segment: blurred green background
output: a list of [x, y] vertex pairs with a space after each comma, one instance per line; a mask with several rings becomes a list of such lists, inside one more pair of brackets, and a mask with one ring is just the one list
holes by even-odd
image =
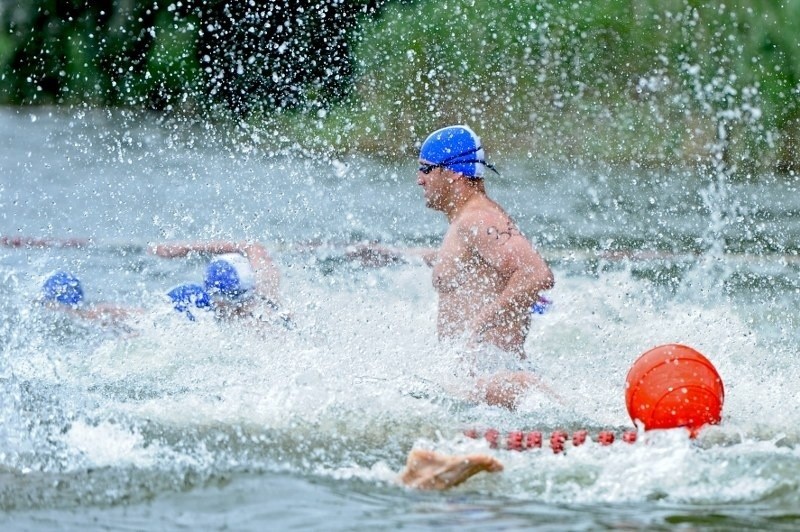
[[424, 0], [281, 0], [273, 1], [129, 0], [4, 2], [0, 3], [0, 103], [11, 105], [56, 105], [68, 107], [119, 107], [143, 109], [260, 130], [259, 141], [275, 149], [299, 143], [307, 149], [339, 155], [354, 151], [387, 158], [408, 157], [429, 130], [454, 122], [468, 123], [481, 134], [494, 158], [521, 155], [584, 164], [596, 161], [642, 167], [686, 166], [721, 167], [732, 176], [750, 180], [770, 171], [792, 175], [799, 170], [800, 1], [741, 1], [732, 5], [681, 0], [637, 0], [600, 2]]

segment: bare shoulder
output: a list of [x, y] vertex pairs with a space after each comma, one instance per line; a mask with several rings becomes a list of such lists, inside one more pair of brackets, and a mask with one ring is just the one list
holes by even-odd
[[463, 231], [470, 231], [474, 233], [486, 233], [501, 229], [504, 230], [510, 227], [516, 228], [516, 226], [507, 213], [497, 204], [485, 197], [482, 201], [474, 203], [459, 216], [458, 224]]
[[498, 205], [487, 198], [487, 201], [476, 204], [474, 208], [464, 213], [461, 221], [461, 233], [479, 255], [496, 270], [503, 272], [511, 272], [521, 269], [532, 271], [550, 272], [544, 261], [527, 238], [508, 214]]
[[462, 233], [469, 237], [479, 245], [505, 244], [512, 240], [520, 240], [527, 241], [512, 218], [497, 204], [489, 200], [464, 213], [460, 220]]

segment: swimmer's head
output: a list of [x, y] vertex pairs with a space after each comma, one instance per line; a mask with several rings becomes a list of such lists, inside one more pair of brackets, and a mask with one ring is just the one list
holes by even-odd
[[175, 310], [186, 315], [190, 321], [195, 321], [195, 317], [191, 311], [196, 309], [205, 310], [211, 310], [211, 299], [204, 287], [198, 284], [189, 283], [185, 283], [172, 288], [167, 294], [170, 300], [173, 304]]
[[42, 297], [45, 302], [52, 302], [70, 306], [77, 306], [83, 301], [84, 295], [81, 284], [77, 277], [67, 272], [60, 271], [53, 274], [46, 279], [42, 287]]
[[443, 168], [463, 175], [470, 179], [479, 179], [483, 177], [487, 167], [496, 172], [493, 166], [486, 163], [485, 156], [479, 137], [466, 125], [456, 125], [443, 128], [431, 133], [423, 143], [420, 150], [420, 171], [426, 174], [436, 168]]
[[218, 256], [207, 265], [204, 281], [204, 286], [209, 295], [215, 298], [223, 298], [230, 301], [240, 301], [251, 296], [255, 287], [255, 273], [248, 260], [243, 256], [237, 253], [231, 253]]

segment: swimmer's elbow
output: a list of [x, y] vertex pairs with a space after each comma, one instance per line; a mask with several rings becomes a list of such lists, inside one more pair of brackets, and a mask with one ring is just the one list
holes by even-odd
[[535, 272], [529, 281], [532, 289], [536, 292], [545, 291], [550, 289], [555, 285], [555, 280], [552, 272], [548, 266], [543, 269]]
[[555, 284], [555, 279], [551, 270], [548, 268], [542, 278], [540, 291], [541, 289], [542, 291], [551, 289]]
[[524, 279], [523, 283], [527, 291], [532, 293], [549, 290], [554, 286], [555, 280], [551, 270], [546, 264], [538, 267], [535, 266], [525, 270], [518, 270], [515, 274], [520, 276], [520, 280]]

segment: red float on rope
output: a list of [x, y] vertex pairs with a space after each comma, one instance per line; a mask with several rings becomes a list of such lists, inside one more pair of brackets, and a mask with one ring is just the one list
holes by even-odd
[[485, 432], [484, 437], [492, 448], [498, 448], [499, 431], [495, 429], [489, 429]]
[[507, 442], [507, 449], [521, 451], [523, 447], [523, 433], [520, 431], [513, 431], [508, 433]]
[[626, 379], [625, 401], [629, 414], [634, 422], [641, 422], [646, 430], [685, 427], [689, 429], [691, 437], [695, 437], [700, 429], [707, 424], [718, 424], [721, 420], [721, 412], [724, 399], [724, 388], [719, 373], [709, 360], [693, 348], [678, 344], [666, 344], [647, 351], [638, 358], [630, 369]]
[[[686, 427], [689, 431], [693, 439], [704, 425], [720, 423], [724, 394], [723, 382], [716, 369], [708, 359], [692, 348], [681, 344], [666, 344], [647, 351], [636, 360], [627, 375], [625, 397], [627, 409], [634, 423], [641, 422], [646, 430]], [[503, 438], [497, 429], [491, 428], [481, 433], [473, 428], [464, 432], [466, 436], [476, 439], [484, 437], [492, 448], [502, 448], [519, 451], [542, 448], [544, 436], [541, 431], [510, 431]], [[563, 452], [570, 435], [562, 430], [556, 430], [551, 433], [549, 440], [552, 451], [557, 454]], [[613, 444], [617, 439], [614, 431], [602, 430], [595, 436], [594, 441], [605, 446]], [[584, 445], [590, 435], [587, 430], [578, 430], [573, 433], [571, 440], [572, 446]], [[632, 430], [621, 433], [622, 442], [632, 444], [637, 441], [637, 431]]]
[[615, 436], [613, 432], [609, 431], [601, 431], [598, 435], [598, 442], [602, 445], [609, 445], [613, 444], [615, 440]]
[[525, 439], [526, 444], [525, 449], [541, 448], [542, 444], [542, 433], [537, 431], [533, 431], [528, 433]]

